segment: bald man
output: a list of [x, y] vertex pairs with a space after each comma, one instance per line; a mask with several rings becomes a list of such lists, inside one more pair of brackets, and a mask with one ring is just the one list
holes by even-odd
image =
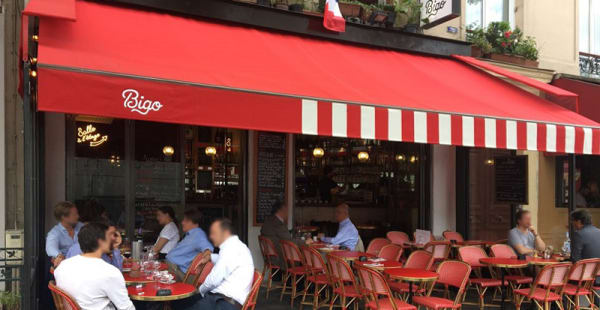
[[339, 223], [338, 231], [335, 237], [326, 237], [325, 238], [323, 234], [319, 234], [320, 239], [324, 242], [342, 246], [351, 250], [355, 250], [359, 241], [359, 235], [358, 231], [354, 225], [350, 220], [349, 215], [349, 207], [346, 203], [342, 203], [336, 207], [335, 214], [336, 221]]

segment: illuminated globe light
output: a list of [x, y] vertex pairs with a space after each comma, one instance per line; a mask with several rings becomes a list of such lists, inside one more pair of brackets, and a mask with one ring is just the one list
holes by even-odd
[[403, 154], [399, 154], [395, 156], [396, 161], [404, 161], [406, 159], [404, 155]]
[[362, 151], [358, 153], [357, 157], [359, 160], [360, 161], [368, 161], [369, 159], [369, 153], [364, 151]]
[[313, 155], [314, 157], [319, 158], [323, 157], [325, 153], [323, 149], [324, 148], [317, 147], [313, 149]]
[[213, 156], [217, 154], [217, 151], [215, 147], [213, 146], [209, 146], [205, 148], [205, 154], [209, 156]]
[[414, 156], [411, 156], [409, 160], [411, 163], [415, 163], [418, 159], [418, 157], [417, 157], [413, 155]]
[[493, 159], [487, 159], [486, 162], [487, 165], [494, 165], [494, 163], [495, 163]]
[[162, 150], [164, 155], [168, 156], [172, 156], [173, 155], [175, 151], [173, 147], [168, 145], [162, 148], [164, 149]]

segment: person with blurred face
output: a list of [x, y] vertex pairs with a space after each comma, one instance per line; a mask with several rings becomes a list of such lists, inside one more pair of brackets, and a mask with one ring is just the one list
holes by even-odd
[[[116, 226], [105, 223], [108, 227], [107, 233], [108, 235], [108, 239], [110, 242], [110, 251], [102, 255], [101, 258], [108, 263], [114, 266], [120, 270], [122, 270], [123, 264], [123, 257], [120, 252], [119, 247], [122, 242], [122, 238], [120, 234], [117, 230]], [[66, 255], [66, 259], [82, 254], [81, 246], [79, 242], [77, 242], [70, 248]]]
[[[261, 228], [261, 235], [271, 240], [275, 246], [280, 258], [283, 258], [282, 250], [280, 244], [280, 240], [285, 240], [292, 241], [300, 245], [304, 244], [305, 241], [298, 239], [293, 239], [291, 234], [287, 227], [288, 211], [286, 204], [280, 201], [276, 201], [273, 206], [271, 215], [266, 218]], [[279, 265], [285, 265], [281, 261]]]
[[583, 209], [576, 210], [571, 213], [571, 221], [574, 231], [573, 237], [571, 243], [571, 260], [575, 262], [583, 259], [596, 258], [600, 258], [600, 230], [592, 224], [592, 217], [588, 210]]
[[56, 268], [54, 274], [57, 286], [73, 297], [82, 310], [136, 310], [129, 297], [123, 276], [120, 270], [102, 260], [102, 256], [110, 253], [114, 245], [114, 237], [115, 231], [110, 229], [106, 224], [95, 222], [83, 226], [78, 234], [78, 239], [82, 254], [65, 260]]
[[173, 208], [169, 206], [159, 208], [156, 212], [157, 222], [163, 227], [155, 244], [152, 250], [156, 254], [158, 254], [160, 259], [164, 259], [171, 249], [172, 250], [176, 246], [179, 240], [179, 231], [176, 222], [175, 213]]
[[246, 245], [239, 240], [238, 236], [233, 234], [231, 221], [227, 219], [220, 219], [213, 222], [210, 228], [210, 240], [220, 249], [219, 254], [206, 255], [202, 260], [202, 264], [206, 263], [210, 260], [215, 265], [205, 280], [199, 288], [199, 294], [185, 300], [173, 304], [173, 309], [206, 310], [218, 309], [223, 310], [239, 310], [245, 302], [250, 292], [253, 283], [254, 265], [250, 251]]
[[54, 210], [54, 216], [59, 223], [56, 225], [48, 232], [46, 240], [46, 253], [51, 260], [55, 268], [60, 264], [65, 257], [69, 249], [78, 241], [77, 236], [83, 225], [79, 220], [79, 216], [77, 208], [72, 202], [64, 201], [55, 205]]
[[346, 203], [342, 203], [336, 207], [335, 214], [335, 218], [339, 225], [338, 231], [335, 237], [324, 237], [324, 234], [320, 233], [319, 238], [324, 242], [340, 246], [351, 250], [355, 250], [358, 244], [359, 240], [359, 235], [358, 231], [354, 225], [350, 220], [349, 215], [349, 207]]
[[197, 254], [208, 250], [213, 253], [214, 249], [213, 246], [209, 241], [204, 231], [199, 226], [202, 219], [202, 213], [196, 209], [189, 209], [184, 212], [184, 216], [181, 223], [184, 234], [184, 238], [167, 254], [166, 259], [170, 271], [174, 273], [178, 281], [182, 281], [189, 266]]
[[536, 251], [543, 251], [546, 247], [545, 243], [539, 235], [536, 229], [532, 225], [531, 213], [526, 210], [519, 210], [516, 215], [517, 226], [509, 231], [508, 238], [508, 244], [513, 247], [519, 256], [527, 256], [534, 255]]

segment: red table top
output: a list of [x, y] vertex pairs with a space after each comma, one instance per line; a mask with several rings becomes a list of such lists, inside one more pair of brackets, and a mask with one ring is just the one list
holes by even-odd
[[352, 260], [357, 259], [362, 256], [367, 257], [375, 257], [375, 255], [369, 253], [356, 251], [335, 251], [331, 254], [347, 259]]
[[558, 259], [556, 258], [544, 259], [546, 258], [536, 257], [528, 257], [530, 256], [526, 257], [526, 261], [533, 265], [547, 265], [559, 263], [562, 262]]
[[475, 240], [465, 240], [467, 241], [457, 242], [456, 242], [455, 246], [460, 246], [479, 245], [488, 246], [492, 245], [496, 243], [495, 241]]
[[432, 281], [438, 279], [438, 274], [434, 272], [423, 269], [403, 268], [391, 268], [383, 271], [392, 278], [407, 281], [415, 282], [419, 282]]
[[[126, 269], [131, 269], [133, 263], [131, 262], [124, 262], [123, 265], [123, 269], [128, 270]], [[161, 262], [159, 269], [160, 270], [166, 270], [168, 269], [168, 265], [164, 262]]]
[[362, 265], [369, 264], [379, 264], [384, 266], [373, 266], [372, 268], [378, 269], [397, 268], [402, 268], [403, 264], [399, 262], [395, 261], [392, 261], [388, 260], [379, 262], [375, 262], [368, 260], [366, 262], [362, 262], [358, 261], [354, 262], [354, 264]]
[[157, 282], [145, 284], [141, 289], [137, 289], [135, 285], [128, 286], [128, 293], [131, 299], [135, 300], [150, 301], [168, 301], [181, 299], [189, 297], [197, 293], [198, 292], [194, 286], [189, 284], [183, 283], [175, 283], [165, 286], [161, 284], [160, 289], [167, 289], [171, 290], [171, 295], [167, 296], [156, 296], [156, 293], [159, 288]]
[[481, 264], [490, 265], [495, 267], [506, 268], [522, 268], [528, 266], [529, 263], [525, 260], [514, 259], [510, 258], [500, 258], [493, 257], [489, 258], [484, 258], [480, 259]]

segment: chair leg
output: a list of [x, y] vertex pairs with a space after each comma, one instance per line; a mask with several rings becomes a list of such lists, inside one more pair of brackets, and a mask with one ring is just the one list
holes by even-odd
[[301, 299], [300, 306], [300, 310], [304, 309], [303, 308], [308, 291], [311, 284], [312, 283], [308, 282], [305, 278], [305, 282], [302, 300]]
[[334, 302], [337, 300], [338, 296], [337, 294], [333, 294], [332, 298], [331, 298], [329, 306], [329, 310], [332, 310], [333, 308]]
[[271, 290], [272, 282], [273, 272], [271, 268], [267, 268], [269, 269], [267, 273], [266, 270], [267, 267], [265, 265], [265, 268], [263, 270], [263, 275], [262, 273], [263, 279], [265, 278], [265, 274], [268, 274], [267, 285], [266, 294], [266, 298], [268, 301], [270, 290]]
[[287, 285], [287, 281], [289, 280], [290, 276], [286, 269], [286, 271], [284, 277], [282, 278], [283, 284], [283, 286], [280, 297], [280, 301], [282, 301], [284, 293], [285, 293]]
[[297, 282], [296, 284], [297, 279], [295, 278], [297, 278], [296, 274], [293, 274], [292, 276], [292, 280], [291, 284], [292, 286], [292, 290], [290, 306], [293, 308], [294, 300], [296, 296], [297, 290]]

